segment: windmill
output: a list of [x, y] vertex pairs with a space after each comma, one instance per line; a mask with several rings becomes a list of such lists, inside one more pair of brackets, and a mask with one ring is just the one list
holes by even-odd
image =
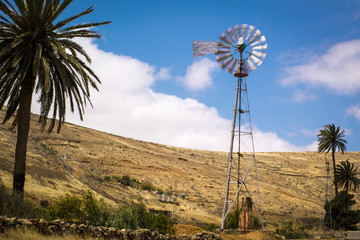
[[261, 65], [266, 55], [267, 45], [266, 40], [260, 30], [251, 25], [243, 24], [241, 26], [237, 25], [229, 28], [220, 36], [218, 41], [193, 41], [193, 51], [194, 57], [215, 53], [217, 61], [223, 69], [232, 74], [237, 78], [237, 82], [234, 113], [231, 132], [230, 149], [228, 156], [226, 183], [221, 228], [224, 229], [226, 220], [232, 207], [236, 206], [237, 210], [241, 209], [239, 196], [244, 193], [248, 196], [262, 225], [262, 230], [264, 228], [258, 177], [255, 154], [247, 89], [246, 78], [250, 72], [256, 69]]

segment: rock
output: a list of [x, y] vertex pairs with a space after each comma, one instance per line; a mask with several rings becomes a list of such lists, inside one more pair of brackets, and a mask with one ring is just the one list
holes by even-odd
[[60, 219], [55, 219], [57, 220], [50, 221], [49, 224], [52, 225], [61, 225], [59, 224], [63, 221]]
[[28, 219], [18, 219], [18, 223], [16, 227], [23, 229], [36, 229], [35, 225]]
[[110, 228], [99, 226], [96, 227], [83, 224], [68, 223], [58, 219], [48, 222], [43, 219], [29, 219], [7, 218], [0, 215], [0, 232], [4, 232], [8, 228], [14, 228], [18, 229], [29, 228], [34, 228], [40, 233], [47, 235], [58, 235], [63, 236], [70, 233], [75, 234], [82, 238], [89, 236], [97, 238], [132, 240], [206, 240], [220, 240], [221, 236], [209, 232], [205, 232], [190, 236], [186, 235], [177, 236], [168, 234], [164, 235], [160, 234], [157, 232], [153, 232], [147, 229], [142, 229], [133, 231], [122, 229], [118, 229], [111, 227]]

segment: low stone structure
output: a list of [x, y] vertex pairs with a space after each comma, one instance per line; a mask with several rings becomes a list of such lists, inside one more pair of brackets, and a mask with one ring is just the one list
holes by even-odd
[[33, 230], [45, 235], [58, 235], [63, 236], [68, 234], [77, 235], [83, 237], [87, 236], [106, 239], [135, 240], [153, 240], [157, 239], [164, 240], [203, 240], [207, 239], [212, 240], [222, 240], [219, 235], [209, 232], [205, 232], [194, 235], [183, 235], [179, 236], [173, 235], [163, 235], [146, 229], [136, 230], [129, 230], [104, 227], [100, 226], [95, 227], [90, 225], [70, 223], [62, 221], [62, 220], [46, 221], [42, 219], [30, 219], [8, 218], [0, 215], [0, 232], [3, 233], [10, 228], [16, 229]]

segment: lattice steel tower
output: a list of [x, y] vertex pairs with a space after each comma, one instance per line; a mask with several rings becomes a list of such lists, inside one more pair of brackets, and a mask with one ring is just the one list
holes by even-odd
[[231, 209], [235, 206], [239, 211], [240, 205], [240, 195], [247, 194], [262, 225], [262, 229], [264, 228], [258, 177], [251, 120], [246, 79], [249, 73], [261, 65], [266, 55], [267, 46], [266, 41], [260, 30], [250, 25], [242, 24], [241, 27], [237, 25], [226, 30], [226, 33], [221, 34], [217, 42], [207, 41], [193, 41], [194, 57], [215, 53], [217, 60], [222, 68], [235, 75], [237, 82], [235, 103], [230, 142], [230, 150], [228, 155], [224, 202], [223, 208], [221, 229], [224, 229], [226, 221]]
[[326, 184], [325, 189], [326, 187], [325, 198], [326, 198], [325, 202], [328, 202], [329, 206], [329, 211], [327, 214], [329, 215], [324, 214], [320, 220], [319, 231], [319, 235], [321, 230], [321, 229], [327, 225], [328, 225], [330, 230], [332, 230], [333, 226], [332, 219], [332, 214], [331, 207], [332, 209], [331, 203], [332, 197], [331, 182], [332, 184], [330, 173], [330, 165], [329, 161], [326, 157], [326, 153], [325, 155], [326, 173], [327, 174], [326, 179]]

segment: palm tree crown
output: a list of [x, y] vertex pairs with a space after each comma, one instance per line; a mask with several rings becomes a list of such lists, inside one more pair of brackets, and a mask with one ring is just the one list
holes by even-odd
[[328, 124], [324, 126], [324, 127], [317, 136], [318, 142], [319, 143], [318, 148], [318, 152], [324, 152], [328, 153], [330, 150], [339, 151], [343, 152], [346, 151], [346, 147], [347, 141], [344, 139], [345, 135], [345, 131], [341, 130], [339, 126], [337, 127], [336, 128], [334, 124]]
[[41, 105], [41, 119], [44, 125], [52, 105], [53, 109], [52, 120], [48, 130], [53, 130], [56, 116], [59, 121], [58, 132], [65, 118], [66, 102], [65, 97], [69, 98], [71, 112], [76, 104], [81, 120], [87, 100], [91, 104], [89, 100], [89, 85], [96, 89], [96, 81], [100, 82], [98, 78], [79, 56], [83, 56], [88, 62], [92, 61], [81, 46], [71, 40], [76, 37], [99, 38], [100, 36], [89, 28], [108, 23], [108, 22], [85, 24], [79, 24], [67, 27], [67, 24], [76, 19], [93, 11], [92, 7], [75, 16], [54, 23], [59, 16], [73, 0], [64, 0], [61, 4], [60, 0], [14, 0], [15, 6], [6, 0], [6, 4], [0, 1], [1, 20], [0, 25], [0, 110], [8, 100], [8, 107], [4, 122], [8, 120], [18, 108], [20, 103], [20, 94], [21, 88], [29, 87], [33, 91], [40, 93], [39, 101]]
[[357, 176], [357, 171], [358, 167], [355, 168], [353, 163], [350, 163], [349, 160], [348, 160], [340, 162], [341, 163], [336, 165], [336, 180], [339, 187], [344, 187], [347, 193], [353, 186], [353, 190], [356, 191], [360, 186], [360, 180]]
[[47, 118], [52, 107], [52, 120], [48, 129], [49, 133], [53, 130], [56, 117], [59, 121], [57, 131], [65, 120], [66, 104], [66, 99], [69, 100], [70, 108], [72, 112], [77, 108], [81, 119], [87, 102], [91, 103], [89, 99], [89, 90], [90, 86], [97, 89], [96, 83], [101, 81], [82, 59], [90, 62], [91, 60], [82, 47], [71, 39], [78, 37], [97, 38], [101, 36], [89, 28], [109, 23], [108, 22], [68, 25], [72, 21], [93, 11], [93, 6], [74, 16], [58, 21], [57, 19], [73, 0], [0, 0], [0, 110], [7, 103], [7, 110], [3, 122], [5, 123], [17, 110], [17, 114], [13, 123], [17, 126], [17, 139], [15, 153], [13, 188], [16, 192], [23, 193], [25, 178], [27, 144], [30, 125], [30, 115], [32, 95], [35, 92], [40, 94], [38, 101], [41, 106], [40, 120], [45, 128]]
[[345, 135], [345, 131], [341, 130], [339, 126], [337, 127], [336, 128], [334, 124], [328, 124], [324, 126], [324, 127], [319, 133], [317, 136], [318, 144], [318, 153], [323, 152], [328, 153], [331, 149], [332, 155], [333, 166], [334, 172], [334, 179], [335, 191], [335, 195], [337, 195], [338, 191], [337, 180], [336, 182], [335, 165], [335, 152], [340, 150], [343, 154], [345, 150], [346, 152], [346, 147], [347, 141], [344, 139]]

